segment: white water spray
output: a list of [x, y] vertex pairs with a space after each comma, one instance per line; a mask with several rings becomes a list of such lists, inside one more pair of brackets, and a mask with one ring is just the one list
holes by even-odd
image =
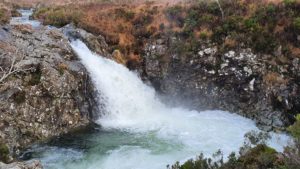
[[[151, 147], [143, 147], [139, 145], [121, 145], [117, 148], [107, 151], [105, 155], [89, 166], [91, 168], [108, 169], [120, 168], [129, 169], [164, 168], [168, 164], [172, 164], [178, 160], [185, 160], [198, 155], [202, 152], [207, 156], [211, 155], [220, 148], [226, 156], [233, 151], [238, 151], [244, 140], [244, 134], [252, 130], [258, 130], [253, 121], [234, 114], [222, 111], [205, 111], [201, 112], [193, 111], [181, 108], [170, 108], [163, 104], [155, 95], [155, 91], [152, 87], [145, 85], [135, 73], [130, 71], [125, 67], [111, 60], [104, 58], [93, 53], [80, 41], [78, 40], [71, 43], [72, 47], [79, 57], [89, 72], [94, 84], [104, 97], [100, 102], [105, 104], [106, 108], [106, 113], [101, 116], [97, 122], [106, 130], [116, 130], [131, 133], [137, 137], [143, 137], [154, 140], [147, 140], [155, 145]], [[280, 151], [287, 141], [287, 136], [273, 134], [273, 138], [269, 144]]]

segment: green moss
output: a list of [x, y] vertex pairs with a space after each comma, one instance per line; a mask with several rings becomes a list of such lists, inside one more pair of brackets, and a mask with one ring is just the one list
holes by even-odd
[[296, 121], [293, 125], [288, 128], [288, 130], [292, 135], [294, 137], [299, 140], [300, 140], [300, 115], [299, 113], [296, 117]]
[[0, 143], [0, 161], [5, 162], [3, 163], [7, 163], [9, 160], [9, 150], [6, 144], [5, 144], [1, 142]]
[[37, 68], [36, 72], [35, 72], [31, 74], [31, 78], [29, 82], [29, 85], [34, 86], [39, 84], [41, 79], [41, 74], [42, 74], [40, 70], [38, 69]]
[[300, 30], [300, 17], [296, 17], [298, 18], [295, 18], [293, 22], [293, 27], [294, 25], [295, 29]]
[[257, 20], [254, 18], [248, 18], [250, 19], [247, 19], [244, 21], [244, 25], [246, 29], [254, 31], [253, 30], [255, 29], [259, 26]]
[[14, 96], [14, 101], [18, 104], [24, 103], [26, 99], [26, 95], [25, 91], [21, 91], [17, 92]]
[[206, 32], [201, 32], [200, 34], [200, 38], [205, 40], [205, 38], [206, 40], [208, 36]]

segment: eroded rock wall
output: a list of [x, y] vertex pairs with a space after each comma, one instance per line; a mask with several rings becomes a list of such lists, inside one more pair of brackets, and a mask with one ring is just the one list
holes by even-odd
[[[210, 42], [203, 41], [198, 48], [198, 53], [178, 53], [171, 47], [181, 39], [172, 38], [171, 36], [166, 38], [158, 39], [154, 40], [146, 46], [144, 58], [145, 60], [145, 71], [149, 79], [157, 90], [161, 92], [168, 97], [174, 98], [169, 100], [176, 100], [169, 104], [183, 105], [195, 109], [220, 109], [238, 113], [244, 116], [255, 120], [260, 127], [265, 130], [271, 130], [282, 129], [293, 122], [293, 115], [299, 113], [300, 107], [300, 86], [299, 82], [300, 68], [300, 58], [287, 59], [282, 56], [277, 56], [283, 58], [281, 64], [275, 64], [273, 56], [269, 55], [256, 54], [250, 48], [237, 48], [234, 50], [225, 50], [221, 47]], [[281, 53], [279, 47], [277, 55]]]
[[62, 134], [87, 125], [94, 116], [92, 112], [98, 112], [96, 92], [85, 69], [76, 56], [72, 51], [68, 41], [58, 29], [52, 29], [42, 28], [34, 31], [30, 26], [8, 26], [0, 28], [0, 65], [2, 69], [1, 77], [10, 70], [12, 64], [15, 72], [2, 81], [0, 83], [0, 138], [9, 148], [11, 153], [16, 154], [23, 148], [37, 141]]

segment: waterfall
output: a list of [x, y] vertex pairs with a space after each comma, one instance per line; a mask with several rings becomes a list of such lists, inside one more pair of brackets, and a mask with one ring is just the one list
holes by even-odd
[[[44, 148], [40, 159], [47, 168], [82, 169], [114, 169], [118, 168], [125, 169], [165, 169], [167, 164], [173, 164], [177, 161], [182, 161], [198, 156], [201, 152], [206, 156], [210, 156], [220, 148], [226, 157], [233, 151], [237, 152], [242, 145], [244, 140], [244, 134], [252, 130], [258, 130], [253, 121], [232, 113], [221, 111], [202, 111], [200, 112], [179, 107], [169, 107], [162, 103], [156, 95], [155, 90], [150, 86], [144, 84], [137, 74], [129, 70], [125, 67], [113, 61], [97, 55], [90, 51], [83, 42], [77, 40], [70, 43], [72, 47], [77, 54], [81, 61], [88, 71], [96, 88], [101, 94], [101, 98], [100, 103], [105, 105], [105, 113], [101, 114], [97, 122], [104, 131], [98, 135], [89, 136], [88, 140], [94, 140], [91, 144], [89, 149], [84, 152], [79, 152], [62, 148]], [[283, 147], [287, 142], [288, 136], [272, 133], [272, 139], [267, 143], [279, 151], [282, 151]], [[64, 161], [59, 160], [64, 156]]]

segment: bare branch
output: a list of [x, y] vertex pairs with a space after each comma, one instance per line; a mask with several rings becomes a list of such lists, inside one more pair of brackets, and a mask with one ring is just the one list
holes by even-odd
[[220, 0], [216, 0], [217, 3], [221, 12], [222, 16], [222, 20], [224, 20], [224, 12], [219, 1]]
[[[7, 78], [11, 75], [17, 73], [21, 72], [25, 72], [30, 71], [34, 69], [33, 67], [26, 69], [24, 69], [16, 68], [17, 63], [16, 62], [18, 54], [18, 50], [16, 51], [10, 66], [8, 70], [6, 72], [0, 65], [0, 74], [2, 74], [2, 77], [0, 77], [0, 83], [1, 83]], [[20, 61], [24, 60], [25, 56], [22, 52], [22, 57]]]

